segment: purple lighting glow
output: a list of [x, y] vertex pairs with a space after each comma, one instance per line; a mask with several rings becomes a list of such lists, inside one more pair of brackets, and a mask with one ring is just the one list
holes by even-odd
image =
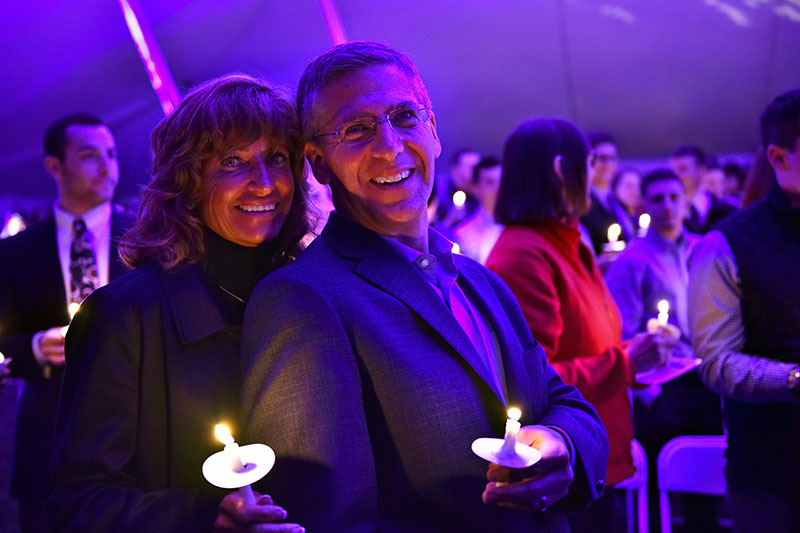
[[169, 115], [180, 100], [179, 92], [163, 55], [152, 31], [137, 0], [119, 0], [126, 23], [146, 70], [152, 86], [158, 98], [165, 115]]

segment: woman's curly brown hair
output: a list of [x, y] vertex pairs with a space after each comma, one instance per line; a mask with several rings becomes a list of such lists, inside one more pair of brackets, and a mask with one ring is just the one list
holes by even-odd
[[281, 142], [287, 146], [294, 183], [293, 201], [288, 218], [273, 243], [276, 263], [294, 254], [300, 240], [308, 230], [306, 215], [307, 190], [302, 133], [293, 99], [285, 91], [257, 78], [242, 74], [229, 74], [200, 85], [186, 95], [171, 115], [161, 120], [152, 133], [153, 169], [152, 179], [143, 191], [137, 220], [119, 243], [119, 253], [124, 262], [132, 268], [153, 260], [167, 270], [181, 263], [195, 263], [204, 256], [203, 233], [204, 224], [200, 215], [200, 205], [203, 194], [203, 172], [206, 164], [216, 155], [220, 155], [233, 146], [251, 143], [264, 136], [276, 143]]

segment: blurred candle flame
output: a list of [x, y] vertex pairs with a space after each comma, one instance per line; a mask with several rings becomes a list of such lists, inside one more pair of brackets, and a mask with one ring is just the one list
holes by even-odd
[[453, 195], [452, 201], [455, 206], [459, 208], [464, 206], [467, 197], [465, 191], [457, 190]]
[[615, 223], [610, 225], [607, 231], [608, 242], [617, 242], [621, 234], [621, 226], [617, 223]]

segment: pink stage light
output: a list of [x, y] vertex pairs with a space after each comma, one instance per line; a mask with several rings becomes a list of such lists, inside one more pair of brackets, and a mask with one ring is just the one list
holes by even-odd
[[123, 13], [125, 21], [144, 65], [152, 86], [157, 96], [165, 115], [169, 115], [180, 101], [181, 97], [168, 66], [150, 26], [138, 0], [119, 0]]
[[348, 41], [342, 22], [335, 4], [335, 0], [318, 0], [319, 6], [331, 41], [332, 45], [344, 44]]

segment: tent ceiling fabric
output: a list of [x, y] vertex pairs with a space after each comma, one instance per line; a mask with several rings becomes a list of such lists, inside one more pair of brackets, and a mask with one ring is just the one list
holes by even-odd
[[[486, 153], [500, 154], [505, 138], [522, 119], [532, 116], [558, 116], [572, 119], [586, 130], [603, 129], [617, 135], [624, 158], [661, 157], [678, 142], [695, 142], [716, 153], [749, 152], [758, 146], [757, 117], [766, 103], [779, 92], [800, 87], [800, 0], [607, 0], [497, 0], [335, 0], [348, 38], [383, 41], [409, 54], [417, 64], [433, 97], [445, 158], [462, 146], [473, 146]], [[52, 198], [56, 189], [42, 168], [41, 137], [49, 121], [61, 115], [80, 110], [95, 112], [109, 122], [119, 145], [122, 180], [118, 191], [124, 196], [134, 196], [149, 175], [149, 133], [162, 114], [116, 1], [6, 2], [0, 30], [5, 59], [2, 116], [1, 193]], [[229, 71], [244, 71], [293, 88], [307, 62], [330, 45], [318, 3], [313, 0], [140, 0], [180, 90]]]

